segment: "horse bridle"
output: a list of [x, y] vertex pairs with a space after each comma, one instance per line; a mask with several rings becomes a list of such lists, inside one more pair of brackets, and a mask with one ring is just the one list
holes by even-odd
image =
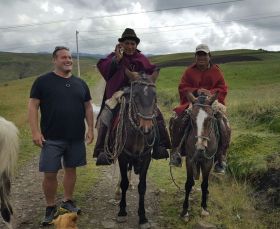
[[[148, 147], [152, 147], [154, 144], [156, 136], [155, 131], [155, 120], [156, 106], [154, 107], [154, 111], [152, 115], [151, 116], [147, 116], [139, 112], [139, 111], [134, 100], [133, 87], [137, 84], [141, 84], [152, 87], [156, 87], [154, 83], [146, 82], [145, 82], [141, 80], [136, 80], [131, 82], [130, 93], [129, 105], [129, 109], [128, 114], [130, 122], [134, 128], [144, 136], [144, 139]], [[149, 143], [146, 138], [146, 134], [143, 132], [139, 126], [134, 120], [137, 120], [137, 116], [138, 116], [144, 119], [148, 119], [153, 121], [154, 123], [152, 130], [153, 132], [153, 140]], [[142, 79], [146, 79], [148, 77], [142, 77]], [[133, 115], [134, 113], [134, 117]]]
[[[131, 82], [130, 92], [129, 107], [129, 118], [131, 123], [136, 130], [140, 129], [136, 122], [133, 120], [136, 119], [137, 121], [137, 116], [141, 117], [141, 118], [150, 120], [155, 118], [155, 113], [156, 107], [154, 107], [154, 111], [152, 115], [151, 116], [147, 116], [139, 112], [139, 111], [137, 108], [136, 104], [134, 100], [133, 88], [135, 84], [142, 84], [148, 86], [155, 87], [155, 85], [154, 83], [150, 83], [139, 80], [137, 80]], [[132, 117], [132, 113], [134, 113], [134, 117]]]
[[[209, 132], [208, 136], [199, 135], [201, 136], [196, 135], [195, 137], [196, 139], [200, 138], [207, 141], [208, 142], [210, 141], [210, 137], [214, 129], [214, 123], [216, 119], [214, 115], [212, 114], [214, 113], [213, 109], [211, 105], [198, 103], [194, 103], [193, 106], [205, 107], [209, 107], [211, 109], [212, 113], [211, 117], [210, 115], [211, 121], [211, 128]], [[206, 148], [203, 153], [203, 154], [205, 158], [210, 160], [211, 159], [215, 156], [216, 152], [211, 156], [207, 156], [206, 153]], [[191, 117], [191, 124], [193, 128], [193, 121]]]

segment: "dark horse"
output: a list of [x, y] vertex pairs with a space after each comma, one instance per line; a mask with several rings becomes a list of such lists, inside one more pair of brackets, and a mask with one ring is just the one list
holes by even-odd
[[195, 98], [192, 93], [188, 93], [187, 96], [188, 100], [192, 103], [192, 108], [190, 114], [189, 130], [189, 134], [187, 135], [184, 143], [187, 151], [186, 161], [187, 173], [187, 180], [185, 186], [185, 199], [183, 204], [183, 208], [181, 215], [185, 221], [189, 221], [189, 195], [194, 185], [194, 179], [199, 179], [200, 169], [202, 173], [202, 184], [201, 182], [202, 198], [201, 204], [202, 210], [201, 215], [205, 216], [209, 215], [207, 208], [208, 184], [208, 180], [210, 171], [212, 167], [215, 155], [218, 149], [219, 137], [217, 126], [217, 121], [214, 115], [213, 109], [211, 105], [216, 100], [218, 93], [210, 97], [206, 96], [203, 94]]
[[114, 157], [118, 159], [121, 177], [120, 187], [122, 192], [117, 221], [120, 222], [124, 222], [127, 216], [126, 205], [126, 193], [129, 186], [129, 182], [127, 174], [128, 165], [131, 164], [134, 168], [135, 173], [139, 175], [138, 194], [139, 192], [139, 206], [138, 210], [139, 222], [141, 228], [149, 228], [150, 226], [145, 213], [144, 199], [146, 190], [146, 178], [147, 172], [151, 159], [151, 152], [156, 138], [155, 121], [157, 107], [156, 106], [156, 94], [155, 81], [158, 75], [158, 71], [156, 71], [151, 75], [147, 75], [143, 73], [137, 73], [126, 70], [126, 74], [130, 80], [131, 85], [128, 93], [122, 97], [118, 126], [113, 134], [114, 144]]
[[12, 207], [9, 199], [11, 187], [11, 179], [16, 164], [18, 153], [18, 147], [19, 149], [18, 141], [18, 130], [13, 123], [6, 120], [0, 116], [0, 192], [1, 214], [3, 219], [8, 228], [12, 228], [11, 221], [11, 217], [13, 213]]

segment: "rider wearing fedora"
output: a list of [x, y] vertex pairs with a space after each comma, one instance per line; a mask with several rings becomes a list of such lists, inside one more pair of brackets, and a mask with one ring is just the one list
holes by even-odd
[[[97, 66], [106, 83], [101, 109], [98, 118], [97, 126], [98, 130], [98, 136], [94, 150], [93, 157], [97, 157], [96, 165], [109, 165], [112, 163], [111, 156], [106, 153], [104, 149], [105, 138], [110, 125], [119, 108], [118, 101], [124, 92], [124, 88], [130, 85], [129, 81], [125, 74], [125, 68], [133, 72], [143, 72], [150, 76], [154, 71], [158, 71], [158, 68], [149, 61], [137, 48], [140, 41], [133, 29], [126, 28], [121, 36], [118, 40], [119, 42], [116, 46], [114, 51], [105, 58], [98, 61]], [[168, 158], [169, 156], [167, 149], [171, 148], [171, 145], [169, 137], [162, 114], [158, 108], [157, 110], [157, 115], [156, 119], [157, 133], [156, 141], [153, 148], [152, 157], [156, 159]]]
[[216, 162], [214, 169], [215, 172], [220, 173], [224, 173], [226, 164], [225, 162], [226, 158], [226, 152], [229, 146], [231, 132], [228, 121], [226, 117], [226, 113], [225, 100], [228, 88], [225, 82], [223, 74], [217, 65], [213, 64], [210, 60], [211, 56], [209, 48], [206, 44], [201, 44], [196, 47], [195, 54], [195, 63], [186, 69], [182, 77], [179, 85], [180, 105], [175, 108], [173, 117], [170, 120], [169, 126], [171, 138], [172, 148], [170, 155], [170, 166], [181, 166], [181, 155], [186, 155], [187, 153], [183, 147], [179, 148], [182, 139], [189, 122], [189, 105], [190, 103], [186, 96], [188, 91], [197, 96], [202, 93], [203, 93], [209, 96], [218, 92], [218, 101], [215, 101], [212, 106], [215, 112], [215, 116], [218, 121], [220, 139], [217, 153], [215, 158]]

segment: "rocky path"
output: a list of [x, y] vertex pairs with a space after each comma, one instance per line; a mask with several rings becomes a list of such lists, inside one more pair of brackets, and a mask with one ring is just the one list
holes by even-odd
[[[94, 186], [90, 192], [86, 194], [86, 203], [88, 203], [83, 209], [85, 214], [80, 217], [78, 225], [79, 225], [79, 228], [87, 229], [96, 228], [116, 228], [129, 229], [138, 228], [138, 217], [137, 213], [138, 205], [138, 190], [137, 192], [138, 177], [134, 173], [132, 176], [132, 183], [134, 184], [134, 188], [128, 190], [127, 195], [127, 209], [128, 215], [127, 222], [121, 223], [117, 223], [116, 218], [119, 209], [118, 204], [119, 202], [115, 200], [115, 188], [118, 178], [118, 166], [116, 169], [113, 165], [104, 167], [101, 172], [102, 178], [98, 184]], [[147, 217], [151, 224], [152, 228], [158, 228], [159, 208], [159, 198], [158, 191], [154, 190], [153, 185], [148, 182], [145, 202], [146, 204], [146, 211]]]

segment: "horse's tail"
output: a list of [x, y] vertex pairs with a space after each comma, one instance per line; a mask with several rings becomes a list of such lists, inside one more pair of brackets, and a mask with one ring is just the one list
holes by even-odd
[[6, 173], [7, 176], [10, 177], [13, 175], [17, 161], [18, 156], [19, 144], [18, 132], [19, 132], [17, 128], [12, 122], [8, 121], [1, 117], [0, 118], [0, 174]]

